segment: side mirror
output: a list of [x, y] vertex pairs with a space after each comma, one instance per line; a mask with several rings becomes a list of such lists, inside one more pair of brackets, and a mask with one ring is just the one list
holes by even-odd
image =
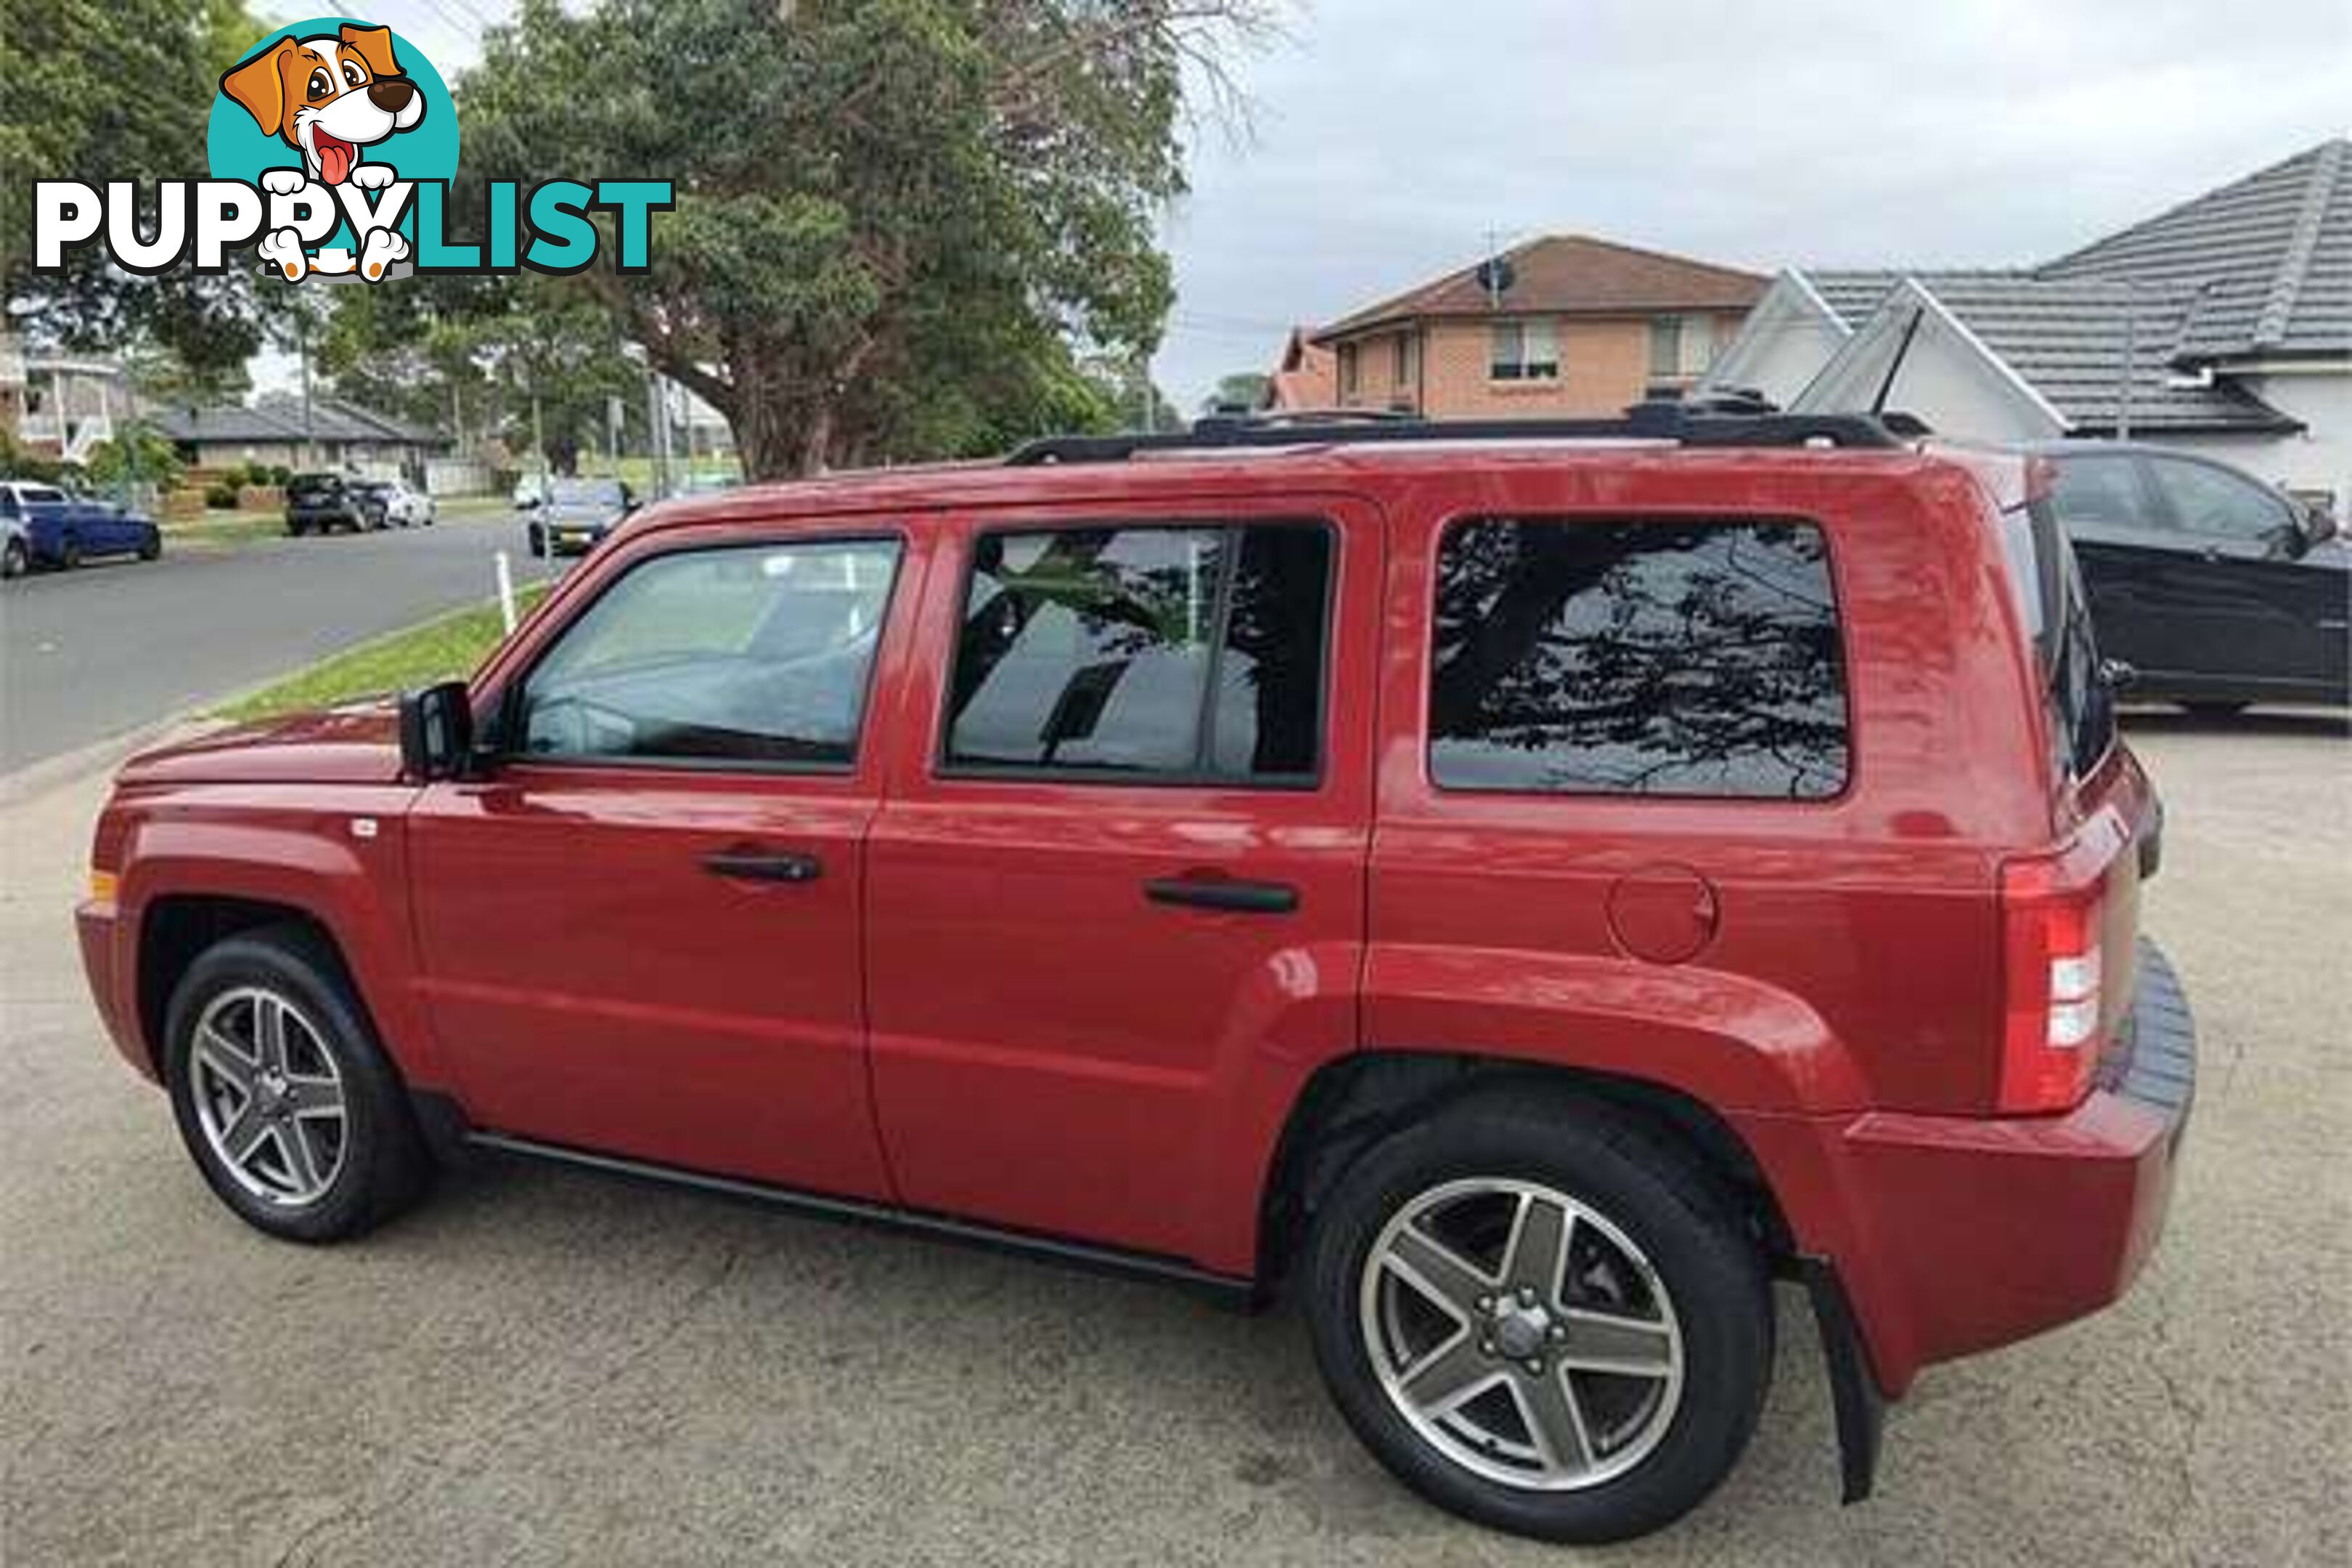
[[2338, 521], [2332, 510], [2324, 505], [2315, 503], [2305, 506], [2306, 521], [2303, 535], [2308, 545], [2315, 545], [2338, 535], [2340, 530]]
[[461, 681], [446, 681], [403, 695], [399, 707], [399, 732], [404, 776], [418, 784], [461, 775], [473, 751], [472, 714], [467, 685]]

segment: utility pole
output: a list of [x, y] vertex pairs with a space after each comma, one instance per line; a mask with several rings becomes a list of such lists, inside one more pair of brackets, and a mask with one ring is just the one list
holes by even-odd
[[2123, 373], [2119, 389], [2116, 425], [2116, 440], [2129, 440], [2136, 363], [2137, 303], [2137, 283], [2130, 279], [2123, 279], [2127, 296], [2123, 350]]
[[307, 313], [299, 300], [295, 306], [303, 402], [304, 468], [315, 469], [317, 465], [311, 367], [308, 345], [310, 322]]
[[666, 492], [666, 414], [659, 373], [648, 363], [646, 376], [647, 449], [653, 481], [653, 499], [660, 499]]

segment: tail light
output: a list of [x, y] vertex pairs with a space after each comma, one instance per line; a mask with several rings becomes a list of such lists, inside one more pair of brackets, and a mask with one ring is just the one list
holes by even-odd
[[2053, 857], [2009, 861], [2002, 868], [2001, 904], [2004, 936], [2005, 1026], [1998, 1108], [2008, 1114], [2070, 1110], [2086, 1095], [2100, 1050], [2105, 964], [2101, 943], [2107, 879], [2103, 866], [2084, 879], [2074, 874], [2082, 858], [2076, 850]]

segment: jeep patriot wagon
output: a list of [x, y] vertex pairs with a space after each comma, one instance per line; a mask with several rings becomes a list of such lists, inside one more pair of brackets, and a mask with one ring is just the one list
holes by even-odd
[[479, 1146], [1157, 1275], [1251, 1300], [1294, 1291], [1336, 1405], [1383, 1464], [1436, 1503], [1503, 1530], [1586, 1542], [1654, 1530], [1702, 1500], [1749, 1439], [1773, 1365], [1775, 1278], [1801, 1283], [1822, 1332], [1849, 1500], [1870, 1489], [1884, 1409], [1927, 1364], [2014, 1341], [2116, 1300], [2157, 1241], [2194, 1078], [2188, 1011], [2137, 917], [2161, 816], [2113, 718], [2076, 573], [2035, 459], [1906, 438], [1877, 420], [1641, 408], [1622, 421], [1508, 426], [1212, 422], [1185, 437], [1055, 439], [994, 465], [856, 475], [661, 505], [621, 527], [462, 687], [219, 733], [128, 763], [98, 826], [80, 942], [98, 1004], [124, 1056], [167, 1089], [186, 1148], [224, 1204], [268, 1234], [314, 1243], [355, 1236], [416, 1197], [439, 1159]]

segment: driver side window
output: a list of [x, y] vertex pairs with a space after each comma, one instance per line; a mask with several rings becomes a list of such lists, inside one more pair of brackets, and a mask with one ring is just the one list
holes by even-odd
[[854, 763], [870, 671], [896, 574], [898, 542], [870, 539], [708, 549], [659, 556], [632, 568], [568, 627], [526, 680], [520, 702], [517, 749], [527, 757], [839, 769]]
[[2295, 531], [2294, 521], [2284, 502], [2261, 487], [2222, 469], [2194, 462], [2158, 460], [2151, 465], [2172, 503], [2183, 529], [2191, 533], [2221, 537], [2280, 549]]

